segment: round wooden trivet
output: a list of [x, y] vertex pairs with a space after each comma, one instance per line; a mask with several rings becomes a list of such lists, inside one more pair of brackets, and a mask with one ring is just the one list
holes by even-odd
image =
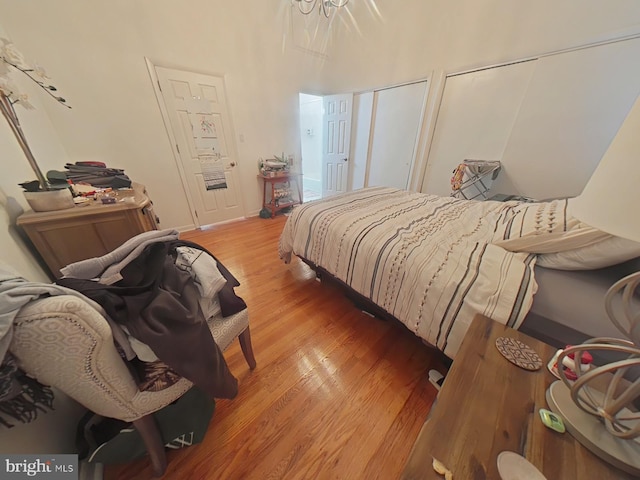
[[498, 337], [495, 343], [498, 350], [504, 357], [512, 363], [524, 369], [533, 371], [541, 368], [543, 362], [537, 353], [529, 346], [513, 338], [505, 337]]

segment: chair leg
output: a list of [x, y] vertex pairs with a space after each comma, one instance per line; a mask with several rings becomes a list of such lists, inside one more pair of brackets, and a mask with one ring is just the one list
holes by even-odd
[[148, 414], [132, 422], [141, 436], [149, 455], [154, 476], [159, 477], [165, 473], [167, 465], [167, 461], [164, 446], [158, 426], [153, 415]]
[[239, 338], [241, 349], [248, 364], [251, 370], [256, 369], [256, 362], [253, 351], [252, 346], [249, 325], [240, 335]]

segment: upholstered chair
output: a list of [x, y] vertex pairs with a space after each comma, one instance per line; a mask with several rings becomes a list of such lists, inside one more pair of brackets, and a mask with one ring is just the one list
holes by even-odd
[[[133, 423], [145, 443], [155, 475], [160, 476], [165, 472], [167, 463], [163, 442], [157, 425], [152, 414], [176, 400], [193, 385], [184, 378], [167, 388], [156, 392], [139, 390], [134, 379], [114, 345], [111, 329], [105, 318], [81, 299], [71, 296], [54, 296], [33, 301], [21, 310], [14, 324], [14, 335], [10, 349], [18, 361], [20, 368], [44, 384], [54, 386], [97, 414]], [[250, 368], [255, 368], [256, 364], [251, 345], [248, 313], [246, 309], [229, 317], [215, 316], [208, 321], [209, 328], [222, 352], [238, 337], [245, 358]]]

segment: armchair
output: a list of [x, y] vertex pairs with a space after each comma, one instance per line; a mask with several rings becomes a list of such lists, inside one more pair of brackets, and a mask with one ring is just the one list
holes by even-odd
[[[111, 329], [105, 318], [79, 298], [63, 295], [36, 300], [22, 308], [14, 323], [14, 336], [10, 348], [20, 367], [42, 383], [56, 387], [95, 413], [133, 423], [145, 443], [155, 475], [160, 476], [165, 472], [167, 463], [162, 439], [157, 425], [152, 414], [179, 398], [193, 385], [184, 378], [168, 388], [157, 392], [140, 391], [134, 379], [114, 345]], [[225, 318], [220, 315], [208, 319], [208, 326], [218, 346], [223, 352], [237, 336], [249, 368], [254, 369], [256, 364], [251, 345], [248, 313], [246, 309]]]

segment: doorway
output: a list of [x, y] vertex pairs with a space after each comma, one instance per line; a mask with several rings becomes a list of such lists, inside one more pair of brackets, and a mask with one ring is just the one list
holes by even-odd
[[319, 96], [300, 93], [299, 98], [300, 126], [301, 151], [303, 180], [303, 203], [321, 198], [322, 194], [322, 151], [323, 129], [323, 97]]
[[349, 165], [353, 94], [338, 94], [321, 96], [299, 93], [299, 100], [301, 149], [303, 178], [303, 202], [325, 197], [349, 191]]

